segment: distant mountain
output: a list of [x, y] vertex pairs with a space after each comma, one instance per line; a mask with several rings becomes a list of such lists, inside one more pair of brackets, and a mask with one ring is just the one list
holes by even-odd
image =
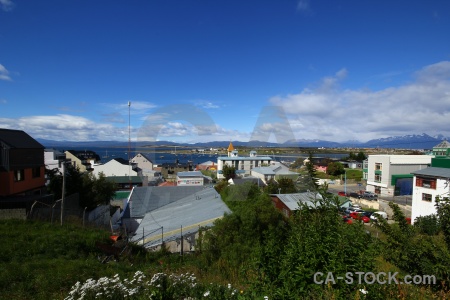
[[375, 139], [368, 141], [361, 146], [373, 148], [377, 147], [384, 148], [393, 148], [416, 149], [432, 149], [436, 145], [446, 138], [441, 135], [437, 138], [431, 136], [424, 133], [419, 135], [411, 135], [397, 136], [385, 138]]
[[[415, 149], [431, 149], [445, 139], [450, 140], [442, 135], [431, 136], [424, 133], [418, 135], [414, 134], [412, 135], [396, 136], [371, 140], [364, 143], [354, 140], [339, 143], [337, 142], [315, 139], [306, 139], [290, 140], [280, 144], [267, 142], [255, 141], [244, 142], [238, 141], [231, 141], [234, 146], [242, 146], [259, 148], [260, 147], [315, 147], [336, 148], [343, 147], [366, 148], [392, 148]], [[63, 141], [56, 141], [37, 138], [37, 141], [48, 148], [64, 148], [68, 149], [72, 147], [103, 147], [120, 147], [124, 148], [129, 146], [127, 141], [95, 141], [85, 142]], [[165, 147], [182, 146], [196, 148], [225, 148], [229, 146], [230, 141], [223, 141], [201, 142], [192, 144], [184, 143], [178, 143], [167, 141], [143, 142], [135, 142], [131, 141], [131, 148], [146, 146]]]

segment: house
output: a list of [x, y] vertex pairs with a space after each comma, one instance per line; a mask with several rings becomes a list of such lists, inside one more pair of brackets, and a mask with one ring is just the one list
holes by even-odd
[[301, 204], [307, 205], [309, 207], [314, 207], [317, 205], [317, 201], [323, 199], [319, 193], [307, 192], [302, 193], [282, 194], [271, 194], [270, 196], [273, 204], [275, 208], [282, 212], [286, 217], [290, 217], [294, 211], [299, 209]]
[[151, 159], [147, 154], [142, 153], [138, 153], [131, 159], [131, 163], [136, 165], [141, 171], [142, 172], [142, 176], [146, 176], [150, 179], [151, 177], [155, 177], [159, 177], [160, 173], [156, 173], [156, 176], [155, 176], [155, 172], [153, 169], [154, 165]]
[[208, 170], [213, 171], [217, 171], [217, 164], [212, 161], [208, 161], [197, 165], [195, 169], [197, 171], [203, 171]]
[[45, 174], [44, 151], [44, 147], [38, 142], [22, 130], [0, 129], [0, 197], [34, 195], [40, 195], [44, 193], [45, 189]]
[[437, 157], [441, 156], [450, 157], [450, 143], [447, 141], [445, 140], [443, 141], [437, 145], [434, 146], [432, 150], [433, 155]]
[[272, 168], [268, 167], [256, 167], [258, 168], [253, 168], [251, 171], [251, 176], [261, 179], [266, 185], [269, 180], [275, 180], [275, 173]]
[[367, 160], [364, 162], [363, 173], [363, 179], [367, 181], [366, 190], [372, 192], [386, 196], [411, 195], [412, 193], [413, 181], [413, 176], [411, 173], [418, 170], [427, 168], [430, 164], [433, 156], [427, 155], [369, 155]]
[[203, 186], [204, 184], [204, 175], [199, 171], [188, 171], [186, 172], [178, 172], [176, 177], [177, 179], [176, 181], [178, 186], [184, 186], [182, 185], [193, 186]]
[[269, 166], [273, 158], [266, 156], [258, 156], [256, 151], [251, 151], [249, 156], [244, 157], [240, 157], [237, 150], [235, 150], [231, 142], [230, 143], [228, 149], [228, 157], [218, 157], [218, 162], [217, 175], [218, 179], [223, 179], [224, 177], [222, 173], [223, 168], [225, 165], [230, 166], [235, 168], [237, 175], [242, 177], [251, 175], [251, 170], [254, 168]]
[[113, 176], [139, 176], [137, 168], [135, 164], [131, 164], [126, 160], [122, 158], [114, 158], [103, 164], [97, 165], [93, 165], [92, 174], [97, 177], [99, 173], [103, 173], [106, 177]]
[[414, 182], [412, 198], [411, 217], [413, 223], [417, 217], [435, 214], [436, 212], [436, 197], [450, 197], [450, 158], [439, 157], [437, 158], [433, 158], [431, 162], [431, 167], [430, 167], [411, 172], [414, 177]]
[[179, 172], [193, 171], [193, 165], [189, 163], [180, 163], [177, 162], [173, 163], [165, 163], [161, 164], [161, 174], [166, 180], [171, 181], [175, 181], [176, 179], [176, 174]]
[[74, 150], [67, 150], [66, 152], [65, 150], [66, 159], [70, 160], [74, 167], [79, 169], [80, 172], [92, 171], [92, 165], [97, 164], [101, 160], [99, 155], [94, 152], [95, 151], [86, 150], [82, 151]]
[[47, 170], [51, 170], [58, 169], [61, 174], [62, 172], [62, 164], [61, 164], [66, 158], [65, 154], [58, 150], [54, 149], [45, 149], [44, 152], [44, 160], [45, 166]]
[[166, 186], [164, 187], [138, 187], [134, 188], [128, 200], [122, 216], [122, 223], [132, 235], [131, 241], [143, 245], [147, 248], [153, 248], [161, 245], [163, 242], [170, 251], [174, 252], [182, 250], [182, 244], [186, 252], [195, 250], [196, 238], [200, 229], [212, 226], [214, 221], [230, 211], [214, 188], [206, 188], [202, 186]]
[[242, 185], [247, 183], [250, 182], [255, 185], [262, 188], [266, 186], [266, 183], [261, 179], [257, 177], [251, 176], [246, 176], [248, 177], [238, 178], [230, 178], [227, 182], [231, 185]]
[[107, 176], [106, 179], [115, 183], [117, 187], [117, 190], [131, 190], [132, 187], [137, 187], [146, 186], [148, 185], [147, 178], [148, 177], [134, 176]]
[[[301, 205], [305, 205], [310, 208], [314, 208], [319, 206], [321, 204], [318, 202], [324, 198], [319, 193], [309, 192], [302, 192], [304, 193], [280, 194], [271, 194], [270, 196], [273, 204], [275, 208], [282, 212], [286, 217], [290, 217], [293, 213], [295, 211], [299, 209]], [[348, 208], [352, 202], [346, 197], [339, 197], [339, 207], [344, 207]]]

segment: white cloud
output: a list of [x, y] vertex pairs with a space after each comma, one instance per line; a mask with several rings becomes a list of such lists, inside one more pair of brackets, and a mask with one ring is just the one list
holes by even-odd
[[205, 109], [215, 109], [220, 108], [220, 106], [215, 104], [210, 101], [202, 100], [197, 100], [199, 101], [195, 101], [195, 105]]
[[378, 91], [358, 90], [344, 90], [339, 88], [338, 82], [347, 76], [345, 69], [338, 72], [332, 77], [327, 77], [323, 79], [316, 89], [305, 89], [299, 93], [282, 96], [276, 96], [270, 99], [271, 104], [280, 105], [288, 113], [291, 125], [298, 139], [304, 138], [309, 139], [322, 138], [334, 141], [361, 140], [407, 134], [422, 133], [434, 134], [439, 133], [450, 136], [450, 61], [443, 61], [423, 68], [414, 74], [414, 80], [407, 84], [386, 88]]
[[[0, 80], [10, 81], [12, 80], [10, 76], [9, 77], [9, 72], [1, 63], [0, 65]], [[1, 1], [3, 0], [0, 0]]]
[[5, 11], [10, 11], [14, 7], [14, 3], [10, 0], [0, 0], [0, 8]]
[[6, 118], [0, 118], [0, 128], [6, 128], [22, 130], [28, 133], [34, 138], [41, 138], [55, 140], [84, 141], [105, 140], [126, 140], [128, 137], [128, 127], [119, 128], [108, 124], [97, 123], [83, 117], [69, 115], [63, 114], [52, 116], [36, 116], [24, 117], [16, 119]]

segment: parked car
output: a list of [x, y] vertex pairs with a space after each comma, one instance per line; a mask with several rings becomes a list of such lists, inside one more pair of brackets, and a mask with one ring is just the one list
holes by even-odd
[[365, 216], [363, 212], [354, 212], [350, 214], [351, 217], [356, 220], [360, 220], [364, 222], [364, 223], [368, 223], [370, 222], [370, 218], [366, 216]]
[[339, 191], [338, 194], [340, 196], [347, 196], [345, 192], [341, 191]]
[[372, 211], [366, 211], [362, 214], [364, 215], [369, 218], [370, 218], [373, 213]]
[[377, 216], [380, 216], [386, 220], [388, 220], [388, 217], [386, 212], [381, 211], [377, 211], [373, 213], [370, 217], [370, 219], [376, 221], [378, 220]]
[[343, 221], [348, 224], [352, 224], [352, 222], [353, 222], [351, 218], [347, 216], [343, 216]]
[[351, 207], [357, 209], [361, 209], [361, 206], [357, 204], [352, 204]]
[[353, 193], [349, 193], [349, 196], [355, 198], [361, 199], [362, 197], [363, 196], [355, 192], [351, 192]]
[[374, 201], [376, 201], [378, 199], [378, 195], [376, 194], [365, 194], [367, 195], [363, 195], [363, 198], [367, 200]]

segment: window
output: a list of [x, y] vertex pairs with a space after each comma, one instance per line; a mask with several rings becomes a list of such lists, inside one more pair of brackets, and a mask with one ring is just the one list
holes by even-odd
[[375, 174], [375, 182], [381, 182], [382, 179], [382, 175]]
[[375, 163], [375, 170], [377, 170], [381, 171], [382, 169], [382, 164], [380, 163]]
[[40, 177], [40, 172], [41, 174], [40, 170], [40, 167], [36, 167], [32, 169], [32, 176], [33, 178], [37, 178]]
[[15, 170], [14, 173], [14, 181], [18, 182], [19, 181], [24, 181], [24, 170], [22, 169], [18, 170]]
[[436, 189], [436, 179], [424, 178], [417, 177], [416, 180], [416, 186], [418, 187], [422, 187], [427, 188]]
[[431, 194], [423, 193], [422, 194], [422, 200], [424, 201], [431, 202], [432, 200], [432, 196]]
[[381, 188], [377, 186], [376, 186], [374, 191], [376, 195], [377, 194], [381, 194]]

